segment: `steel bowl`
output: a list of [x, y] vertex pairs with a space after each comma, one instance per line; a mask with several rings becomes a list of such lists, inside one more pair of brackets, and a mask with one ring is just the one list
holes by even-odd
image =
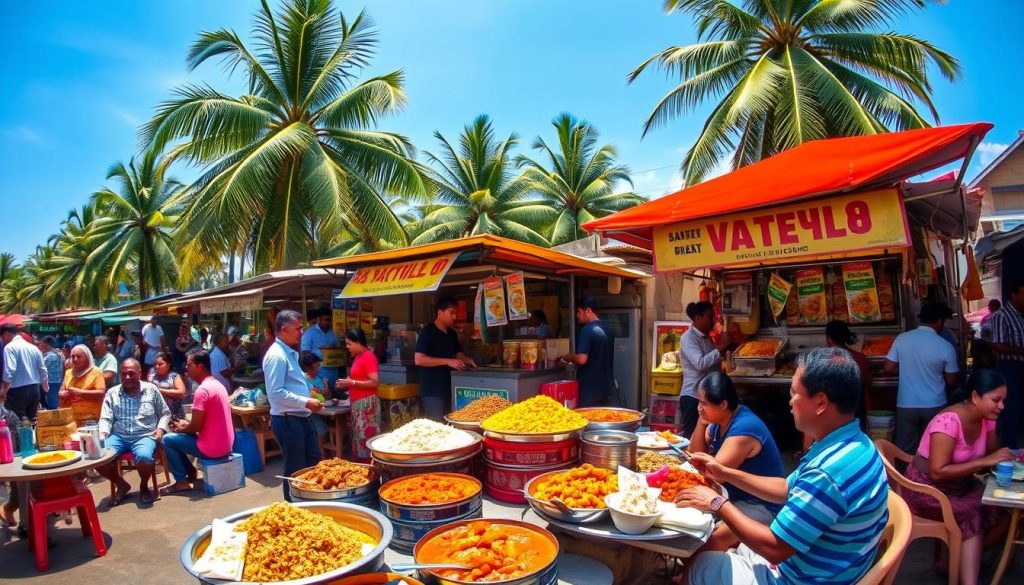
[[[378, 544], [370, 552], [354, 562], [322, 574], [299, 579], [275, 582], [286, 585], [310, 585], [329, 582], [349, 575], [379, 571], [383, 565], [384, 552], [391, 543], [393, 536], [392, 524], [380, 513], [360, 506], [333, 502], [298, 502], [291, 505], [329, 517], [345, 527], [363, 532], [378, 540]], [[213, 585], [221, 585], [229, 583], [233, 585], [258, 585], [254, 583], [227, 581], [200, 576], [195, 570], [194, 564], [202, 555], [210, 543], [212, 527], [207, 524], [188, 538], [182, 546], [180, 552], [180, 560], [184, 569], [202, 583]], [[227, 516], [222, 519], [232, 524], [245, 520], [267, 507], [261, 506]]]
[[[368, 482], [359, 486], [349, 488], [325, 490], [310, 489], [304, 482], [289, 481], [290, 492], [294, 497], [304, 500], [346, 500], [361, 497], [371, 492], [375, 492], [378, 485], [378, 475], [376, 470], [372, 465], [359, 463], [351, 463], [369, 469]], [[290, 476], [298, 479], [304, 474], [313, 470], [315, 466], [311, 466], [300, 470]]]
[[473, 437], [473, 441], [467, 445], [454, 449], [433, 452], [413, 453], [402, 453], [385, 451], [375, 446], [382, 439], [388, 436], [392, 433], [387, 433], [373, 437], [367, 441], [367, 447], [375, 458], [384, 461], [402, 463], [436, 463], [454, 460], [476, 453], [482, 448], [482, 435], [472, 431], [464, 431]]
[[555, 474], [566, 472], [562, 469], [541, 474], [527, 481], [523, 488], [525, 499], [534, 511], [540, 513], [542, 517], [547, 516], [560, 521], [576, 524], [582, 524], [595, 522], [608, 517], [608, 509], [576, 508], [568, 508], [571, 512], [565, 512], [550, 501], [542, 500], [532, 496], [532, 486], [536, 483]]
[[558, 442], [578, 438], [584, 426], [573, 430], [557, 433], [512, 433], [499, 431], [495, 431], [484, 429], [484, 436], [495, 439], [510, 442], [536, 443], [551, 442]]
[[586, 427], [586, 431], [599, 430], [617, 430], [633, 432], [637, 430], [642, 424], [645, 414], [635, 410], [624, 408], [602, 407], [588, 407], [586, 408], [578, 408], [574, 410], [586, 418], [586, 411], [601, 410], [607, 410], [625, 413], [633, 415], [629, 420], [609, 422], [590, 422]]
[[[504, 585], [545, 585], [557, 583], [557, 564], [560, 551], [558, 540], [547, 530], [536, 525], [521, 521], [505, 519], [488, 519], [484, 521], [494, 524], [518, 526], [529, 529], [542, 535], [552, 543], [555, 549], [555, 557], [546, 565], [522, 577], [490, 582]], [[423, 545], [434, 537], [447, 531], [474, 522], [480, 522], [480, 519], [468, 519], [451, 523], [434, 529], [423, 536], [415, 546], [413, 552], [414, 562], [421, 562], [420, 551]], [[475, 582], [439, 577], [431, 570], [419, 570], [420, 578], [426, 582], [435, 582], [444, 585], [467, 585]]]
[[481, 425], [481, 421], [457, 421], [452, 419], [445, 415], [444, 419], [448, 425], [458, 429], [473, 432], [477, 434], [482, 434], [483, 430]]

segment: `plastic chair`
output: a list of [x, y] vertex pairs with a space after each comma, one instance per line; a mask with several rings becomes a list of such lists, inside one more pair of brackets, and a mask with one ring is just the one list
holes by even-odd
[[47, 532], [49, 525], [48, 517], [52, 513], [73, 509], [77, 510], [83, 536], [92, 536], [97, 556], [103, 556], [107, 553], [92, 493], [84, 486], [76, 481], [72, 495], [50, 499], [43, 499], [41, 494], [33, 492], [28, 495], [28, 505], [30, 512], [31, 532], [30, 547], [34, 549], [37, 570], [42, 572], [49, 570]]
[[913, 520], [911, 512], [905, 501], [896, 493], [890, 490], [888, 494], [888, 511], [889, 517], [879, 544], [879, 556], [868, 572], [858, 583], [858, 585], [891, 585], [895, 578], [910, 540]]
[[914, 458], [888, 441], [879, 439], [874, 442], [882, 456], [891, 487], [900, 495], [908, 490], [926, 494], [936, 499], [942, 511], [942, 521], [933, 520], [912, 514], [911, 542], [919, 538], [935, 538], [945, 543], [949, 551], [948, 585], [958, 585], [959, 581], [962, 540], [962, 533], [955, 520], [952, 507], [948, 497], [935, 487], [911, 481], [897, 471], [894, 465], [896, 460], [910, 464]]
[[[115, 460], [115, 470], [118, 477], [123, 476], [127, 471], [138, 470], [133, 456], [130, 452], [122, 455]], [[162, 467], [165, 479], [165, 485], [170, 485], [171, 483], [166, 456], [162, 444], [158, 443], [154, 455], [154, 464]], [[156, 467], [154, 467], [154, 472], [152, 476], [152, 488], [155, 498], [160, 499], [160, 493]], [[116, 491], [115, 482], [111, 482], [110, 487], [110, 498], [114, 498]]]

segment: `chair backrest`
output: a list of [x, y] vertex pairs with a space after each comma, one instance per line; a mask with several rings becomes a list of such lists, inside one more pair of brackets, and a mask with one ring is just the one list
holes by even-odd
[[910, 539], [912, 523], [912, 516], [909, 508], [903, 499], [891, 489], [888, 493], [888, 521], [882, 535], [879, 545], [880, 553], [874, 564], [865, 576], [859, 581], [857, 585], [879, 585], [883, 583], [887, 585], [893, 583]]
[[904, 488], [914, 489], [921, 485], [907, 479], [896, 467], [897, 460], [908, 464], [912, 462], [913, 456], [909, 455], [887, 440], [879, 439], [873, 441], [881, 456], [889, 479], [890, 487], [898, 493]]

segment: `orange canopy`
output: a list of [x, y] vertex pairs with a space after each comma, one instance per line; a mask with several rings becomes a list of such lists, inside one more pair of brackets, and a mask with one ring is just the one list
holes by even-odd
[[832, 194], [892, 185], [966, 156], [993, 126], [987, 122], [882, 134], [811, 141], [725, 175], [635, 207], [583, 224], [588, 231], [604, 233], [622, 241], [648, 249], [652, 248], [652, 226], [667, 224]]

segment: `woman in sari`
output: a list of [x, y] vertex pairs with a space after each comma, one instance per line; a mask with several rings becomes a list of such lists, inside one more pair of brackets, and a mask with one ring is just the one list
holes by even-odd
[[103, 398], [106, 392], [106, 385], [102, 371], [94, 365], [94, 358], [88, 346], [80, 344], [73, 347], [71, 351], [71, 367], [65, 372], [64, 379], [59, 392], [60, 407], [68, 407], [73, 410], [75, 421], [78, 425], [82, 425], [89, 421], [99, 421]]
[[349, 329], [345, 334], [345, 341], [348, 352], [353, 358], [348, 377], [337, 381], [336, 388], [349, 390], [351, 405], [352, 435], [352, 447], [353, 457], [358, 460], [369, 460], [370, 454], [366, 446], [367, 440], [377, 435], [380, 428], [380, 404], [376, 392], [379, 385], [379, 363], [374, 353], [368, 346], [366, 335], [361, 329]]

